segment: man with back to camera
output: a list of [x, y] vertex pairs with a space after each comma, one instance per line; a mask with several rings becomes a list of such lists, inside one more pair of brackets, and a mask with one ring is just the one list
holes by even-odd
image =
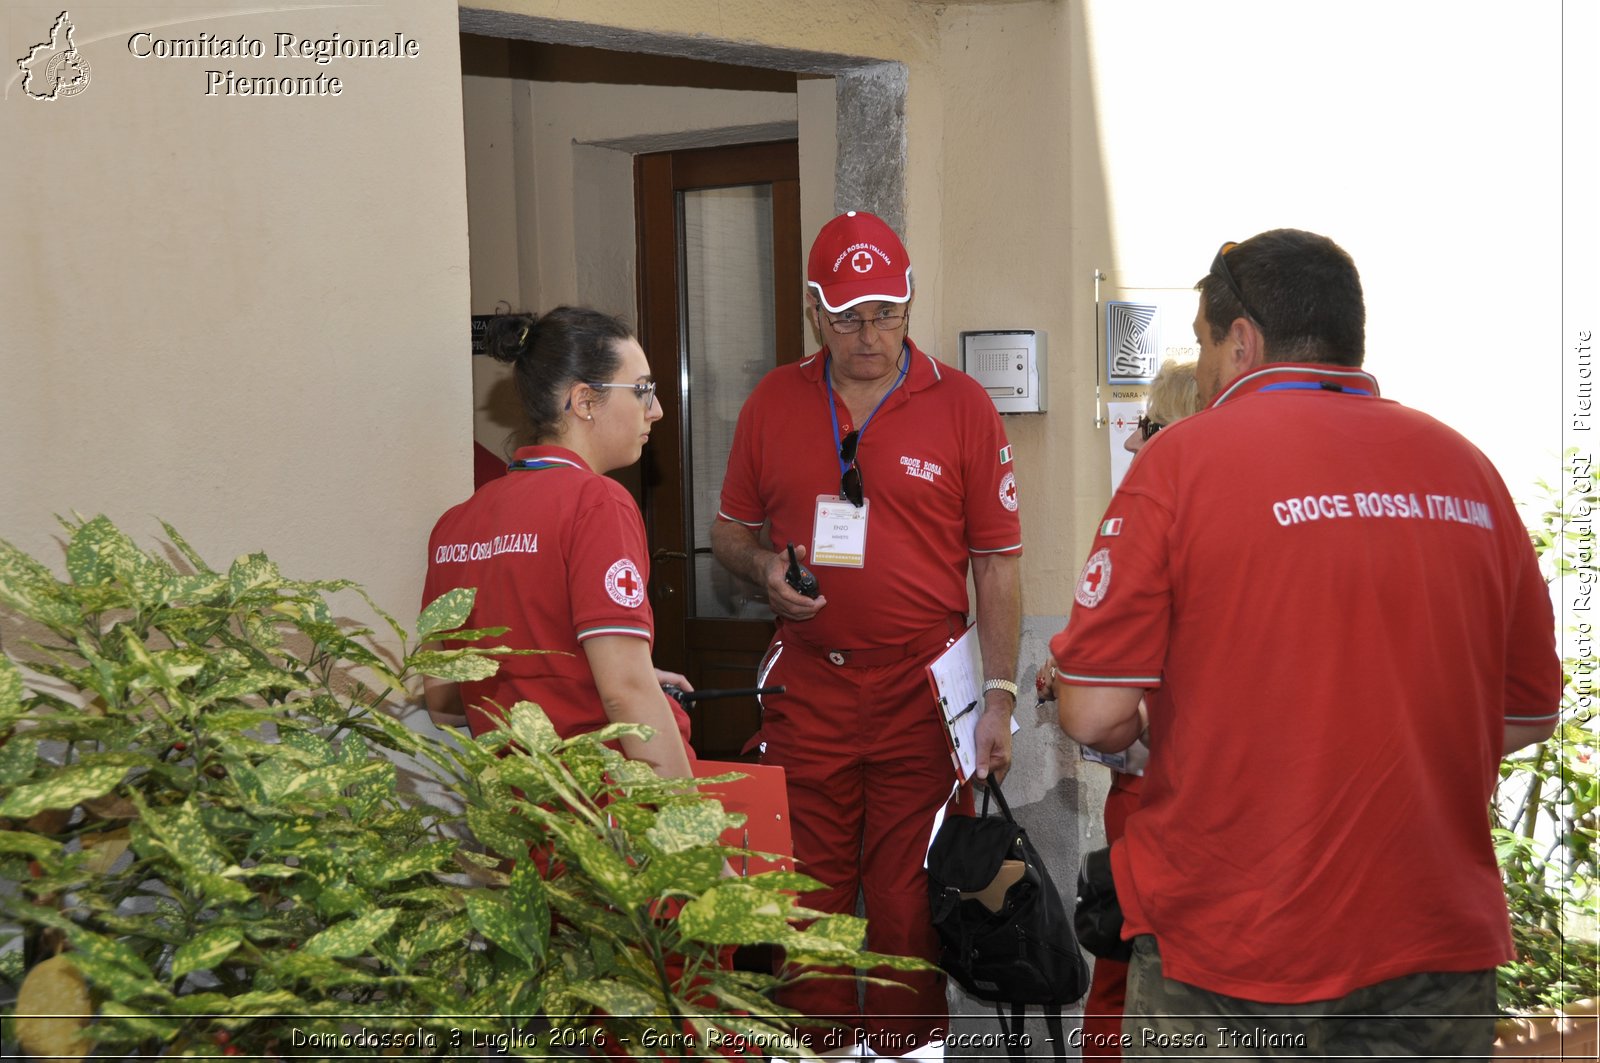
[[1145, 688], [1165, 688], [1148, 712], [1151, 751], [1142, 804], [1111, 853], [1114, 879], [1133, 947], [1123, 1034], [1136, 1051], [1186, 1056], [1211, 1054], [1487, 1056], [1494, 1037], [1495, 967], [1512, 956], [1509, 923], [1486, 814], [1502, 755], [1554, 733], [1562, 685], [1549, 595], [1519, 516], [1494, 466], [1464, 438], [1432, 418], [1379, 397], [1376, 380], [1362, 371], [1365, 313], [1358, 273], [1348, 254], [1324, 236], [1277, 229], [1222, 248], [1198, 286], [1199, 387], [1208, 408], [1152, 438], [1114, 497], [1078, 583], [1069, 626], [1051, 641], [1062, 727], [1076, 740], [1109, 752], [1126, 747], [1145, 729], [1137, 708]]
[[[956, 777], [924, 667], [966, 628], [968, 560], [976, 589], [976, 620], [986, 680], [977, 731], [978, 775], [1002, 777], [1009, 764], [1020, 619], [1020, 527], [1011, 453], [993, 403], [975, 380], [921, 352], [907, 337], [914, 292], [909, 260], [898, 236], [877, 216], [851, 211], [824, 225], [809, 253], [806, 294], [823, 349], [766, 375], [741, 410], [712, 539], [715, 556], [731, 571], [763, 588], [779, 622], [759, 682], [787, 686], [786, 695], [763, 699], [762, 760], [786, 768], [796, 858], [826, 888], [801, 898], [806, 906], [829, 913], [854, 913], [858, 890], [865, 896], [869, 949], [933, 959], [938, 955], [923, 865], [935, 814], [950, 798]], [[866, 1029], [875, 1048], [897, 1055], [930, 1039], [946, 1019], [944, 977], [921, 971], [865, 990]], [[791, 1008], [851, 1025], [862, 1010], [850, 979], [812, 979], [782, 997]], [[819, 596], [804, 596], [785, 582], [789, 543], [817, 577]], [[769, 524], [772, 547], [760, 539]]]

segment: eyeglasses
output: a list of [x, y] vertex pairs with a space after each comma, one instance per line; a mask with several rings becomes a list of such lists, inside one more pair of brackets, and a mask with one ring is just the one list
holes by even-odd
[[859, 440], [859, 430], [853, 430], [845, 436], [840, 445], [839, 460], [848, 464], [841, 477], [841, 494], [857, 508], [864, 506], [863, 480], [861, 472], [856, 462], [857, 447]]
[[1141, 415], [1138, 420], [1137, 424], [1137, 428], [1140, 433], [1143, 440], [1147, 441], [1164, 426], [1161, 422], [1154, 421], [1146, 415]]
[[623, 383], [587, 383], [590, 387], [598, 389], [616, 389], [632, 391], [647, 409], [652, 405], [656, 398], [657, 382], [652, 380], [648, 382], [631, 384]]
[[1231, 241], [1223, 244], [1215, 257], [1211, 266], [1211, 272], [1220, 276], [1246, 315], [1260, 327], [1263, 319], [1250, 307], [1228, 268], [1225, 256], [1239, 244]]
[[900, 327], [907, 317], [906, 312], [885, 310], [870, 318], [865, 318], [850, 309], [837, 317], [827, 316], [828, 322], [835, 332], [846, 335], [857, 333], [866, 323], [871, 323], [877, 331], [881, 333], [894, 331]]

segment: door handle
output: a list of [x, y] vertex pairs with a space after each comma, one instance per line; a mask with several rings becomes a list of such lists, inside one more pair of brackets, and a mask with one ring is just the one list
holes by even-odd
[[651, 558], [652, 561], [659, 561], [668, 559], [687, 560], [689, 555], [683, 552], [667, 550], [663, 548], [659, 548], [652, 553]]

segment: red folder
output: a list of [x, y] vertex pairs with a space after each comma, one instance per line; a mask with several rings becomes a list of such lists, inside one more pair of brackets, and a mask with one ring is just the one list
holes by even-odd
[[697, 777], [709, 777], [735, 772], [743, 773], [748, 777], [737, 781], [703, 785], [702, 790], [719, 800], [727, 811], [741, 813], [747, 817], [744, 825], [724, 832], [722, 840], [725, 845], [779, 856], [776, 861], [753, 856], [735, 861], [735, 869], [743, 876], [774, 870], [793, 870], [793, 850], [784, 770], [779, 766], [700, 760], [693, 766]]

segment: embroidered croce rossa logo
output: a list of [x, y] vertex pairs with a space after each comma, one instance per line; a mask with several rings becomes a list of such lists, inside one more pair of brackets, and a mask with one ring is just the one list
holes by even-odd
[[608, 570], [605, 577], [605, 586], [608, 596], [620, 605], [630, 608], [636, 608], [644, 601], [645, 585], [638, 568], [630, 559], [624, 558], [614, 563]]
[[1112, 563], [1108, 549], [1102, 548], [1094, 553], [1089, 559], [1081, 573], [1075, 593], [1075, 601], [1087, 608], [1094, 608], [1103, 600], [1109, 588], [1112, 571]]

